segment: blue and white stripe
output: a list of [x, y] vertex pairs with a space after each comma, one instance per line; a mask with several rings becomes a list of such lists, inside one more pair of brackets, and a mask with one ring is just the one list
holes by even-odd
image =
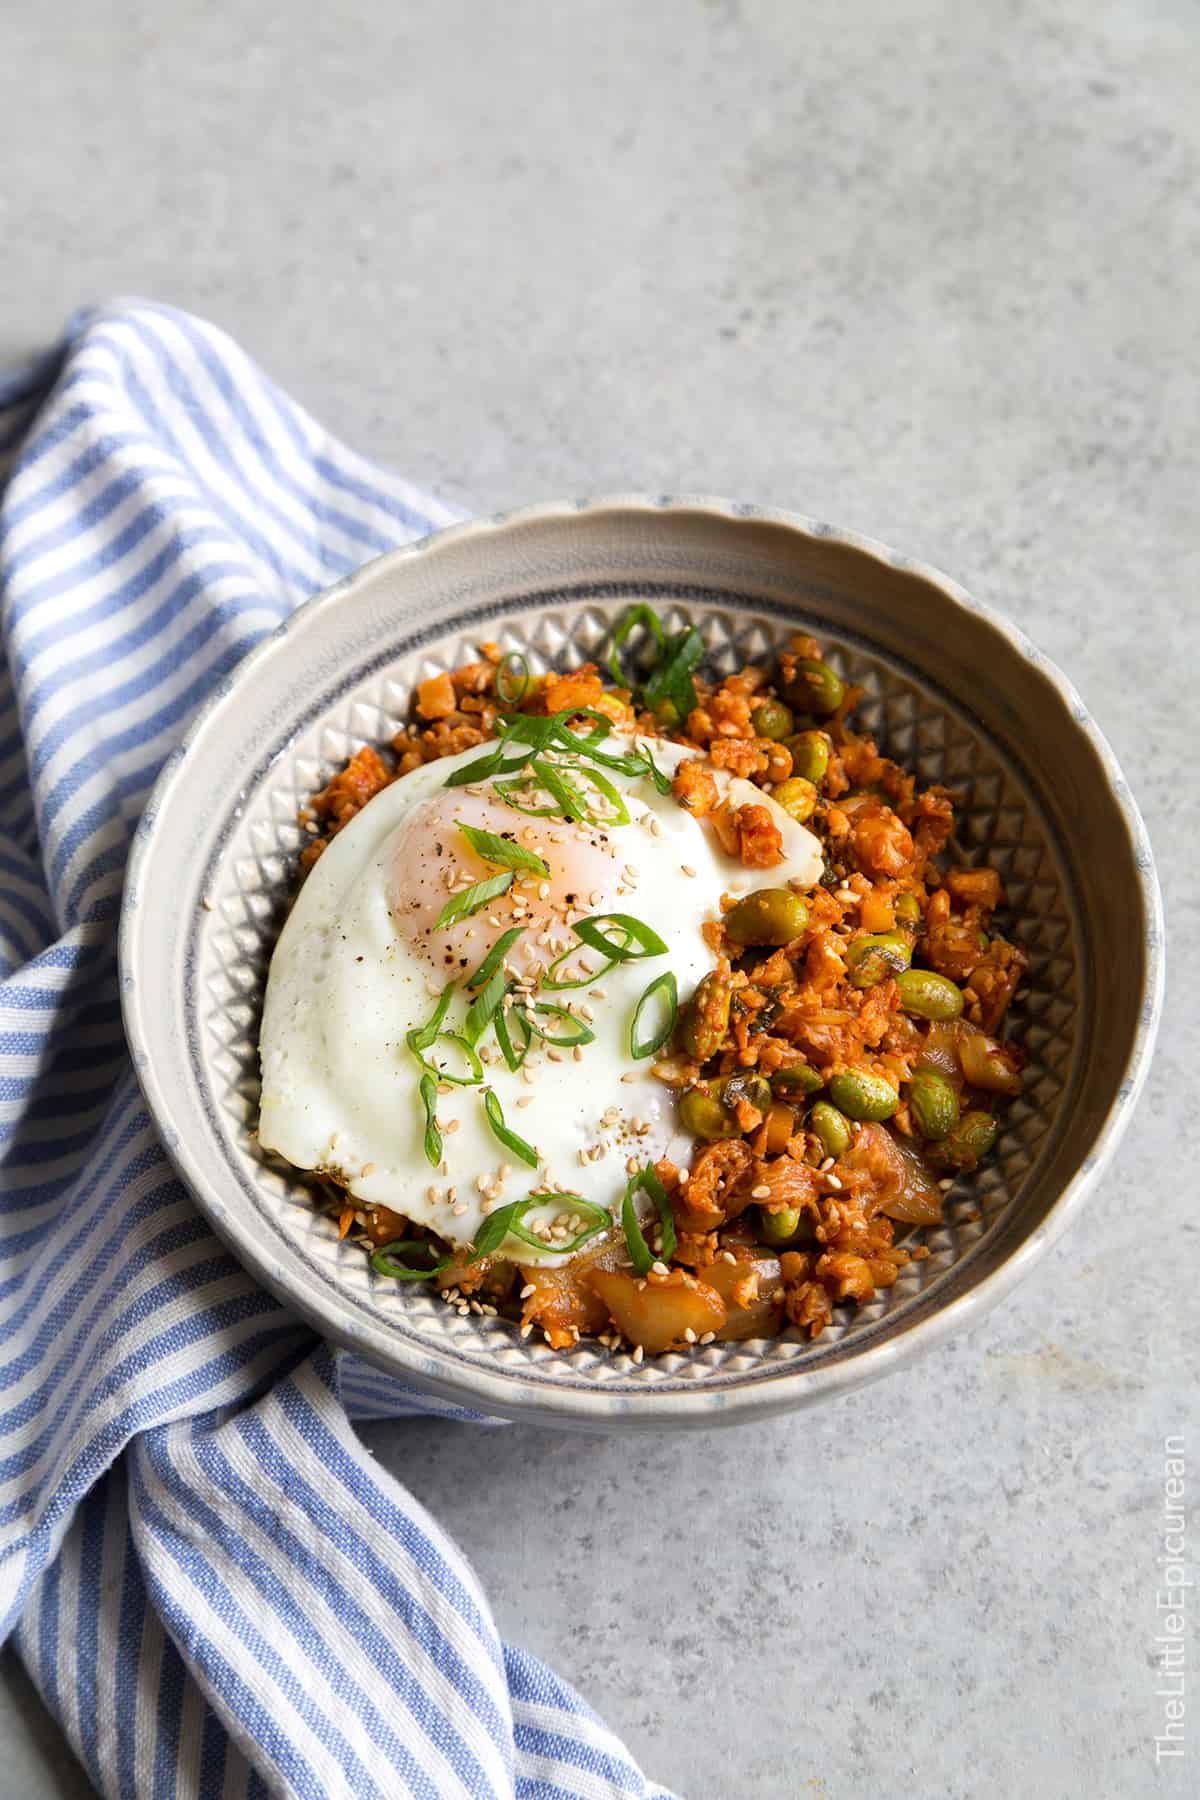
[[106, 1796], [232, 1796], [611, 1797], [657, 1795], [603, 1724], [541, 1664], [502, 1643], [470, 1565], [426, 1512], [363, 1451], [349, 1419], [426, 1414], [473, 1420], [319, 1344], [227, 1257], [174, 1177], [148, 1121], [122, 1042], [115, 964], [115, 924], [127, 847], [157, 771], [209, 689], [297, 603], [371, 556], [449, 521], [449, 510], [333, 441], [216, 329], [176, 311], [138, 301], [78, 315], [60, 349], [0, 385], [0, 1619], [98, 1788]]

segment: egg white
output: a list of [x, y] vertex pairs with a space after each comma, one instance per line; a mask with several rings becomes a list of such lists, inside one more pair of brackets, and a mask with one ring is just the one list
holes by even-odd
[[[497, 1141], [485, 1118], [481, 1089], [461, 1086], [437, 1097], [444, 1163], [435, 1171], [423, 1156], [424, 1117], [418, 1094], [419, 1068], [406, 1044], [406, 1033], [430, 1018], [446, 977], [399, 934], [387, 900], [388, 847], [405, 817], [440, 794], [450, 772], [479, 755], [472, 750], [422, 767], [385, 788], [328, 844], [302, 888], [271, 959], [260, 1040], [262, 1087], [259, 1141], [301, 1169], [328, 1171], [363, 1203], [389, 1207], [462, 1248], [472, 1243], [490, 1209], [552, 1185], [608, 1209], [621, 1200], [630, 1158], [687, 1160], [691, 1140], [677, 1126], [674, 1094], [649, 1073], [653, 1058], [634, 1063], [629, 1050], [630, 1025], [638, 999], [655, 974], [673, 969], [682, 1005], [714, 961], [700, 928], [719, 913], [719, 896], [769, 882], [811, 887], [821, 874], [820, 844], [758, 789], [715, 772], [724, 792], [770, 806], [784, 835], [785, 862], [771, 872], [751, 872], [723, 853], [712, 832], [646, 780], [610, 775], [625, 795], [633, 823], [611, 830], [621, 853], [641, 871], [636, 893], [586, 910], [630, 912], [660, 934], [669, 955], [619, 964], [596, 980], [604, 998], [571, 995], [592, 1008], [595, 1042], [552, 1058], [536, 1042], [522, 1073], [508, 1070], [489, 1032], [479, 1048], [507, 1125], [540, 1152], [535, 1172]], [[660, 766], [670, 769], [696, 752], [658, 742], [651, 746]], [[468, 998], [456, 993], [444, 1029], [458, 1029]], [[511, 830], [521, 818], [497, 803], [495, 831]], [[522, 1244], [521, 1261], [557, 1260]], [[614, 734], [613, 749], [629, 747]]]

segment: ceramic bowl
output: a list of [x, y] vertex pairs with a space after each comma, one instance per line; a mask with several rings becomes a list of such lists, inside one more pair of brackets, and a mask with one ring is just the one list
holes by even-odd
[[[180, 1172], [219, 1234], [267, 1286], [329, 1338], [416, 1385], [500, 1415], [609, 1429], [726, 1421], [806, 1404], [876, 1377], [976, 1319], [1014, 1285], [1077, 1213], [1126, 1125], [1150, 1054], [1162, 985], [1160, 903], [1144, 829], [1111, 752], [1070, 684], [1021, 634], [942, 576], [863, 538], [809, 520], [706, 500], [615, 499], [541, 507], [452, 528], [373, 562], [302, 608], [226, 680], [164, 769], [137, 837], [123, 904], [121, 951], [126, 1026], [145, 1095]], [[309, 1189], [256, 1150], [257, 1025], [266, 969], [301, 841], [296, 810], [360, 742], [387, 740], [405, 718], [416, 682], [473, 655], [481, 638], [524, 652], [534, 669], [572, 666], [596, 654], [617, 615], [635, 599], [699, 626], [715, 673], [766, 657], [797, 628], [818, 635], [836, 667], [867, 690], [858, 718], [904, 766], [960, 792], [958, 851], [999, 867], [1032, 969], [1011, 1027], [1029, 1057], [1025, 1091], [1006, 1111], [997, 1154], [949, 1194], [945, 1225], [924, 1235], [931, 1254], [865, 1308], [843, 1310], [815, 1344], [795, 1335], [633, 1361], [585, 1341], [567, 1353], [519, 1337], [509, 1322], [459, 1315], [422, 1288], [382, 1280], [313, 1206]]]

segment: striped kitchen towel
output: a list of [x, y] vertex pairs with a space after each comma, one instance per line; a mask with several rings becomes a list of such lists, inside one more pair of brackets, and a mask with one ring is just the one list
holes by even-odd
[[297, 603], [370, 557], [450, 520], [450, 510], [332, 440], [217, 330], [176, 310], [132, 301], [80, 314], [60, 349], [0, 385], [0, 1181], [4, 1245], [0, 1273], [0, 1605], [5, 1629], [99, 1790], [119, 1796], [587, 1796], [661, 1795], [577, 1695], [535, 1659], [502, 1643], [473, 1569], [432, 1517], [362, 1449], [349, 1418], [433, 1412], [468, 1419], [319, 1344], [229, 1258], [178, 1184], [156, 1139], [123, 1048], [115, 974], [115, 932], [125, 854], [157, 770], [211, 687]]

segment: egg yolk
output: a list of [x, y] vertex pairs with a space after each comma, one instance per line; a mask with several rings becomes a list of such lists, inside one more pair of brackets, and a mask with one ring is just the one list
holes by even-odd
[[[518, 976], [532, 976], [575, 942], [570, 922], [597, 913], [628, 910], [637, 885], [637, 870], [628, 864], [629, 834], [556, 818], [532, 819], [477, 794], [447, 789], [409, 814], [391, 840], [385, 881], [388, 906], [398, 933], [442, 980], [457, 979], [477, 967], [500, 936], [516, 925], [525, 929], [504, 960]], [[517, 869], [508, 891], [454, 924], [436, 930], [437, 919], [456, 894], [504, 871], [501, 865], [484, 860], [458, 828], [461, 822], [504, 838], [540, 857], [549, 874]]]

